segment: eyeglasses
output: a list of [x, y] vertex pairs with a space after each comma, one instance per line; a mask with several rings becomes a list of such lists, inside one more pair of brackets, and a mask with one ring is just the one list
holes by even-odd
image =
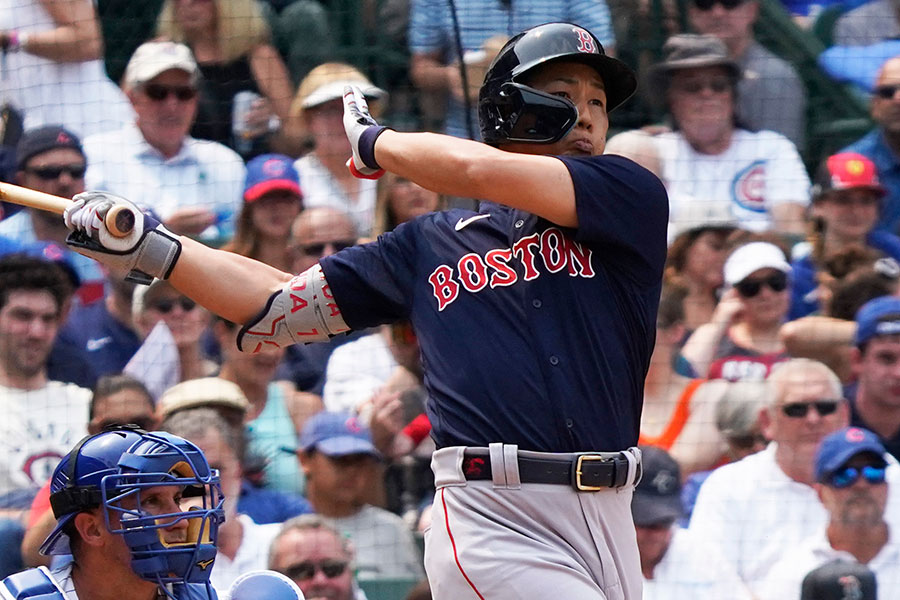
[[86, 170], [86, 164], [71, 164], [67, 165], [58, 165], [38, 167], [29, 167], [24, 170], [44, 180], [53, 180], [57, 179], [64, 173], [68, 173], [71, 178], [76, 179], [80, 179], [84, 177]]
[[791, 418], [803, 418], [807, 416], [810, 407], [814, 407], [819, 416], [823, 417], [834, 413], [837, 409], [839, 401], [835, 400], [817, 400], [819, 401], [787, 403], [781, 406], [783, 414]]
[[698, 94], [707, 89], [717, 94], [721, 94], [731, 89], [731, 80], [725, 77], [721, 77], [704, 80], [696, 79], [680, 81], [673, 83], [673, 89], [688, 94]]
[[900, 84], [896, 84], [894, 85], [879, 85], [874, 88], [874, 94], [879, 97], [883, 99], [890, 99], [894, 98], [898, 91], [900, 91]]
[[345, 560], [333, 559], [328, 559], [317, 562], [311, 561], [304, 561], [288, 567], [280, 571], [287, 577], [295, 581], [304, 581], [313, 578], [317, 571], [321, 571], [328, 579], [333, 579], [343, 574], [348, 568], [349, 562]]
[[169, 86], [158, 84], [146, 84], [143, 89], [148, 98], [154, 101], [159, 102], [166, 100], [170, 95], [174, 95], [180, 102], [186, 102], [196, 97], [198, 91], [194, 88], [189, 86]]
[[148, 307], [153, 309], [163, 314], [167, 314], [173, 310], [177, 304], [184, 310], [182, 311], [188, 312], [194, 309], [197, 303], [186, 297], [182, 297], [178, 299], [164, 299], [148, 305]]
[[827, 477], [827, 485], [836, 488], [846, 488], [851, 486], [863, 476], [867, 483], [875, 485], [884, 483], [886, 479], [886, 467], [882, 466], [867, 465], [860, 468], [848, 466], [833, 473]]
[[717, 4], [721, 4], [726, 9], [731, 10], [744, 3], [744, 0], [694, 0], [695, 6], [701, 10], [707, 11], [713, 8]]
[[785, 290], [787, 286], [787, 275], [782, 272], [777, 272], [767, 277], [756, 279], [745, 279], [739, 282], [734, 286], [742, 297], [747, 298], [752, 298], [759, 294], [763, 286], [768, 286], [773, 292], [781, 292]]
[[331, 246], [334, 252], [338, 252], [356, 244], [355, 240], [340, 240], [336, 241], [306, 245], [298, 245], [293, 248], [297, 253], [308, 256], [314, 256], [319, 257], [323, 256], [327, 247]]

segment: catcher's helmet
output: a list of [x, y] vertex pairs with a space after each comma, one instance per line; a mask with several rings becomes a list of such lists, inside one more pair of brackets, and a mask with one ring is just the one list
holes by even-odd
[[[131, 553], [131, 567], [139, 577], [158, 583], [167, 594], [165, 584], [207, 584], [216, 552], [215, 544], [219, 525], [224, 519], [223, 498], [216, 471], [211, 469], [199, 448], [185, 439], [163, 432], [146, 432], [132, 427], [107, 431], [82, 439], [58, 465], [51, 480], [50, 502], [58, 523], [41, 548], [42, 554], [61, 554], [69, 552], [68, 526], [78, 513], [101, 507], [107, 529], [112, 533], [122, 535]], [[161, 486], [174, 486], [180, 491], [181, 503], [177, 512], [154, 514], [146, 510], [142, 502], [142, 490]], [[185, 542], [166, 542], [162, 531], [183, 520], [188, 522]]]
[[635, 72], [624, 63], [605, 54], [602, 46], [595, 36], [586, 29], [572, 23], [547, 23], [526, 30], [510, 39], [499, 52], [489, 67], [479, 94], [478, 112], [482, 138], [489, 144], [508, 142], [553, 143], [563, 138], [576, 123], [578, 114], [575, 106], [566, 99], [545, 93], [521, 83], [523, 76], [534, 68], [552, 61], [574, 61], [589, 65], [599, 73], [604, 83], [607, 97], [607, 111], [611, 111], [630, 97], [637, 87]]

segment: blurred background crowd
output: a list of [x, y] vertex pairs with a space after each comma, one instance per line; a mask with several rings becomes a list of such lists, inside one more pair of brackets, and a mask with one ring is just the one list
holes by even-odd
[[[611, 115], [607, 152], [628, 156], [660, 176], [670, 198], [669, 253], [639, 436], [647, 462], [633, 507], [647, 598], [775, 599], [900, 597], [900, 76], [900, 0], [0, 0], [0, 180], [68, 198], [87, 189], [108, 189], [151, 211], [171, 230], [294, 273], [436, 209], [475, 206], [477, 199], [443, 197], [389, 174], [376, 182], [352, 178], [345, 165], [351, 151], [341, 123], [343, 86], [359, 85], [378, 120], [400, 131], [441, 131], [478, 140], [477, 91], [490, 60], [510, 35], [546, 21], [570, 21], [587, 28], [640, 75], [639, 93]], [[425, 393], [415, 331], [403, 322], [315, 344], [245, 356], [234, 347], [238, 325], [215, 317], [161, 280], [143, 287], [110, 278], [98, 264], [67, 249], [61, 216], [2, 203], [0, 231], [0, 575], [51, 561], [36, 550], [53, 525], [46, 482], [60, 458], [84, 435], [118, 422], [163, 429], [197, 443], [220, 474], [229, 501], [212, 582], [221, 591], [248, 569], [273, 568], [296, 580], [309, 598], [364, 599], [430, 598], [420, 554], [433, 491]]]

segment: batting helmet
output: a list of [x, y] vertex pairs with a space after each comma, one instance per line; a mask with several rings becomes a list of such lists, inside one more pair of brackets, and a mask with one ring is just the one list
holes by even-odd
[[635, 73], [626, 64], [605, 54], [602, 46], [594, 35], [582, 27], [569, 23], [548, 23], [528, 29], [510, 39], [499, 52], [489, 67], [479, 94], [478, 112], [482, 137], [485, 142], [495, 144], [504, 142], [553, 143], [563, 138], [577, 122], [578, 112], [573, 103], [564, 98], [545, 93], [521, 83], [523, 76], [539, 66], [554, 61], [571, 61], [583, 63], [595, 69], [603, 80], [607, 98], [607, 111], [611, 111], [630, 97], [635, 91], [637, 84]]
[[[122, 536], [131, 553], [131, 567], [139, 577], [157, 583], [166, 592], [165, 584], [207, 584], [216, 552], [215, 543], [219, 524], [224, 520], [223, 497], [218, 480], [218, 472], [211, 469], [199, 448], [187, 440], [164, 432], [147, 433], [134, 427], [107, 431], [82, 439], [58, 465], [51, 480], [50, 503], [58, 523], [41, 547], [42, 554], [61, 554], [70, 552], [68, 534], [70, 524], [78, 513], [101, 507], [107, 531]], [[180, 492], [181, 503], [178, 511], [164, 514], [150, 513], [142, 500], [144, 489], [174, 485]], [[188, 525], [185, 541], [166, 542], [161, 532], [186, 519]]]

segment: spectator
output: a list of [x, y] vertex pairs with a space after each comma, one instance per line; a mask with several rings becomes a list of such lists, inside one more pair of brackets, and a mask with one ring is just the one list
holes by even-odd
[[782, 250], [773, 244], [766, 242], [752, 242], [739, 247], [730, 254], [724, 265], [724, 279], [728, 289], [723, 295], [710, 322], [698, 328], [685, 343], [682, 353], [697, 373], [704, 374], [711, 378], [723, 378], [731, 381], [757, 379], [764, 379], [774, 363], [787, 357], [779, 335], [780, 329], [789, 308], [789, 289], [791, 269]]
[[900, 299], [892, 296], [886, 296], [869, 301], [856, 314], [856, 331], [854, 339], [855, 350], [852, 357], [853, 371], [857, 378], [855, 384], [848, 385], [847, 394], [850, 405], [850, 423], [855, 426], [868, 429], [876, 433], [889, 452], [896, 458], [900, 458]]
[[424, 575], [423, 567], [410, 531], [399, 517], [387, 511], [365, 503], [365, 498], [375, 480], [379, 456], [373, 444], [369, 430], [348, 413], [321, 412], [310, 419], [305, 425], [299, 440], [299, 456], [307, 481], [307, 496], [316, 513], [331, 520], [339, 531], [351, 540], [356, 554], [357, 576], [361, 579], [395, 578], [399, 577], [420, 578]]
[[[230, 146], [246, 159], [269, 150], [267, 136], [272, 130], [273, 117], [283, 122], [288, 118], [293, 86], [283, 60], [271, 43], [271, 33], [261, 8], [256, 0], [215, 0], [200, 2], [185, 2], [177, 0], [165, 0], [157, 24], [157, 35], [186, 45], [191, 49], [202, 75], [199, 84], [200, 94], [196, 119], [190, 132], [194, 138], [214, 141]], [[234, 109], [239, 95], [248, 93], [255, 97], [242, 121], [234, 123]]]
[[889, 488], [898, 483], [887, 481], [887, 451], [872, 432], [855, 426], [834, 432], [823, 440], [815, 460], [816, 492], [828, 514], [828, 522], [771, 571], [758, 596], [759, 600], [780, 600], [800, 595], [804, 574], [834, 559], [850, 559], [868, 567], [874, 572], [878, 587], [887, 598], [900, 588], [900, 542], [885, 519]]
[[803, 234], [803, 211], [808, 201], [809, 179], [795, 145], [782, 135], [771, 131], [752, 132], [737, 125], [735, 118], [741, 69], [727, 53], [725, 45], [716, 36], [681, 34], [670, 37], [664, 47], [665, 59], [651, 70], [650, 90], [655, 97], [665, 98], [675, 131], [660, 134], [655, 137], [662, 164], [662, 177], [669, 193], [671, 207], [670, 222], [677, 226], [689, 213], [693, 217], [699, 210], [689, 205], [698, 204], [712, 215], [720, 215], [725, 207], [741, 227], [757, 232], [771, 230], [784, 234]]
[[0, 259], [0, 393], [3, 399], [4, 417], [0, 422], [0, 439], [4, 440], [0, 454], [0, 495], [20, 490], [30, 490], [23, 499], [27, 507], [35, 488], [49, 479], [56, 465], [74, 443], [87, 433], [89, 391], [74, 385], [48, 380], [46, 362], [72, 290], [66, 277], [56, 265], [37, 259], [20, 255], [8, 255]]
[[378, 116], [381, 100], [385, 100], [386, 92], [370, 83], [367, 77], [350, 65], [341, 63], [325, 63], [312, 70], [301, 82], [291, 108], [291, 115], [311, 136], [314, 146], [312, 151], [296, 161], [296, 167], [304, 187], [304, 206], [309, 207], [332, 207], [350, 214], [359, 235], [367, 236], [372, 234], [377, 183], [370, 179], [359, 179], [352, 176], [345, 164], [351, 155], [351, 148], [344, 132], [342, 99], [344, 87], [348, 85], [359, 86], [369, 103], [373, 115]]
[[132, 113], [122, 93], [106, 75], [102, 59], [103, 42], [94, 3], [84, 0], [4, 0], [0, 5], [0, 45], [3, 55], [3, 82], [4, 97], [23, 113], [25, 130], [52, 124], [60, 124], [82, 136], [118, 128], [132, 119]]
[[[737, 120], [750, 131], [769, 130], [785, 135], [801, 152], [805, 146], [806, 122], [806, 92], [803, 82], [792, 65], [768, 50], [754, 38], [754, 26], [759, 16], [759, 0], [691, 0], [688, 4], [688, 19], [694, 30], [701, 34], [714, 35], [724, 42], [729, 55], [737, 64], [743, 75], [737, 85]], [[772, 110], [777, 105], [779, 110]]]
[[377, 236], [384, 232], [393, 230], [397, 225], [421, 215], [441, 209], [442, 201], [441, 196], [410, 181], [399, 177], [391, 173], [387, 173], [378, 181], [373, 235]]
[[822, 166], [813, 190], [812, 223], [813, 232], [809, 249], [805, 254], [793, 260], [790, 320], [811, 314], [821, 309], [817, 290], [826, 260], [851, 248], [870, 249], [900, 261], [900, 237], [885, 231], [872, 231], [878, 220], [881, 205], [887, 192], [880, 182], [873, 163], [863, 155], [852, 153], [839, 153], [829, 157]]
[[835, 24], [833, 34], [834, 44], [841, 46], [867, 46], [881, 41], [900, 37], [900, 23], [898, 19], [897, 4], [896, 0], [872, 0], [849, 11], [838, 18]]
[[216, 564], [210, 579], [213, 586], [221, 595], [225, 593], [237, 577], [246, 572], [265, 568], [270, 544], [281, 527], [274, 523], [259, 525], [249, 516], [241, 513], [238, 504], [241, 497], [242, 478], [240, 450], [242, 443], [238, 437], [240, 429], [233, 428], [211, 407], [196, 407], [177, 411], [170, 415], [161, 425], [162, 430], [186, 439], [199, 447], [208, 461], [210, 468], [218, 470], [225, 501], [224, 505], [225, 519], [218, 529]]
[[[477, 91], [484, 73], [476, 73], [471, 63], [480, 63], [485, 67], [500, 48], [491, 38], [501, 37], [500, 46], [508, 38], [527, 28], [547, 22], [570, 22], [579, 24], [597, 37], [607, 54], [614, 55], [615, 41], [610, 13], [605, 0], [528, 0], [508, 3], [503, 0], [460, 0], [450, 3], [439, 0], [412, 0], [410, 7], [409, 45], [411, 53], [410, 77], [420, 91], [446, 94], [446, 134], [481, 140], [475, 112], [478, 100]], [[464, 78], [462, 65], [467, 64], [468, 77]]]
[[812, 487], [814, 480], [814, 455], [823, 437], [847, 424], [847, 406], [841, 395], [841, 385], [835, 374], [822, 364], [808, 359], [794, 359], [775, 366], [768, 380], [769, 390], [767, 406], [759, 413], [762, 431], [772, 442], [762, 451], [716, 469], [701, 486], [689, 527], [699, 541], [712, 544], [737, 571], [739, 576], [754, 594], [772, 567], [797, 545], [826, 522], [826, 514]]
[[238, 209], [245, 172], [243, 162], [234, 151], [218, 143], [198, 140], [188, 135], [196, 114], [199, 71], [188, 47], [170, 42], [147, 42], [137, 49], [130, 60], [123, 81], [123, 86], [136, 113], [136, 120], [120, 129], [86, 138], [83, 144], [88, 157], [87, 188], [104, 189], [128, 198], [145, 209], [151, 209], [174, 233], [198, 236], [207, 243], [220, 242], [232, 236], [234, 216]]
[[[85, 191], [84, 177], [86, 169], [86, 160], [80, 140], [75, 134], [57, 125], [48, 125], [26, 131], [16, 147], [16, 171], [14, 183], [23, 187], [66, 198]], [[80, 304], [88, 304], [102, 296], [104, 275], [97, 263], [68, 249], [65, 244], [68, 231], [59, 215], [38, 209], [28, 208], [19, 211], [0, 222], [0, 235], [25, 245], [41, 241], [57, 243], [65, 260], [73, 265], [82, 284], [77, 291]]]
[[356, 585], [352, 542], [329, 524], [327, 520], [317, 515], [302, 515], [285, 522], [271, 545], [268, 567], [292, 579], [308, 599], [325, 598], [332, 600], [354, 600], [358, 598]]
[[291, 263], [288, 247], [292, 224], [302, 209], [303, 197], [299, 184], [299, 178], [291, 159], [284, 155], [267, 154], [256, 157], [247, 164], [247, 178], [245, 183], [242, 208], [237, 220], [234, 239], [224, 245], [223, 249], [255, 259], [285, 271], [290, 270]]
[[751, 600], [750, 594], [731, 566], [709, 548], [693, 539], [690, 532], [677, 526], [676, 522], [682, 515], [681, 497], [681, 475], [676, 461], [662, 449], [655, 447], [642, 447], [643, 477], [634, 492], [632, 500], [632, 513], [635, 525], [643, 579], [643, 600], [662, 600], [666, 599], [719, 600], [726, 598], [733, 600]]
[[896, 94], [900, 86], [900, 57], [894, 57], [884, 62], [878, 74], [870, 101], [870, 115], [876, 124], [875, 128], [860, 139], [846, 147], [840, 152], [854, 152], [869, 158], [874, 164], [882, 185], [887, 189], [887, 194], [883, 201], [878, 219], [877, 228], [897, 235], [900, 225], [900, 95]]

